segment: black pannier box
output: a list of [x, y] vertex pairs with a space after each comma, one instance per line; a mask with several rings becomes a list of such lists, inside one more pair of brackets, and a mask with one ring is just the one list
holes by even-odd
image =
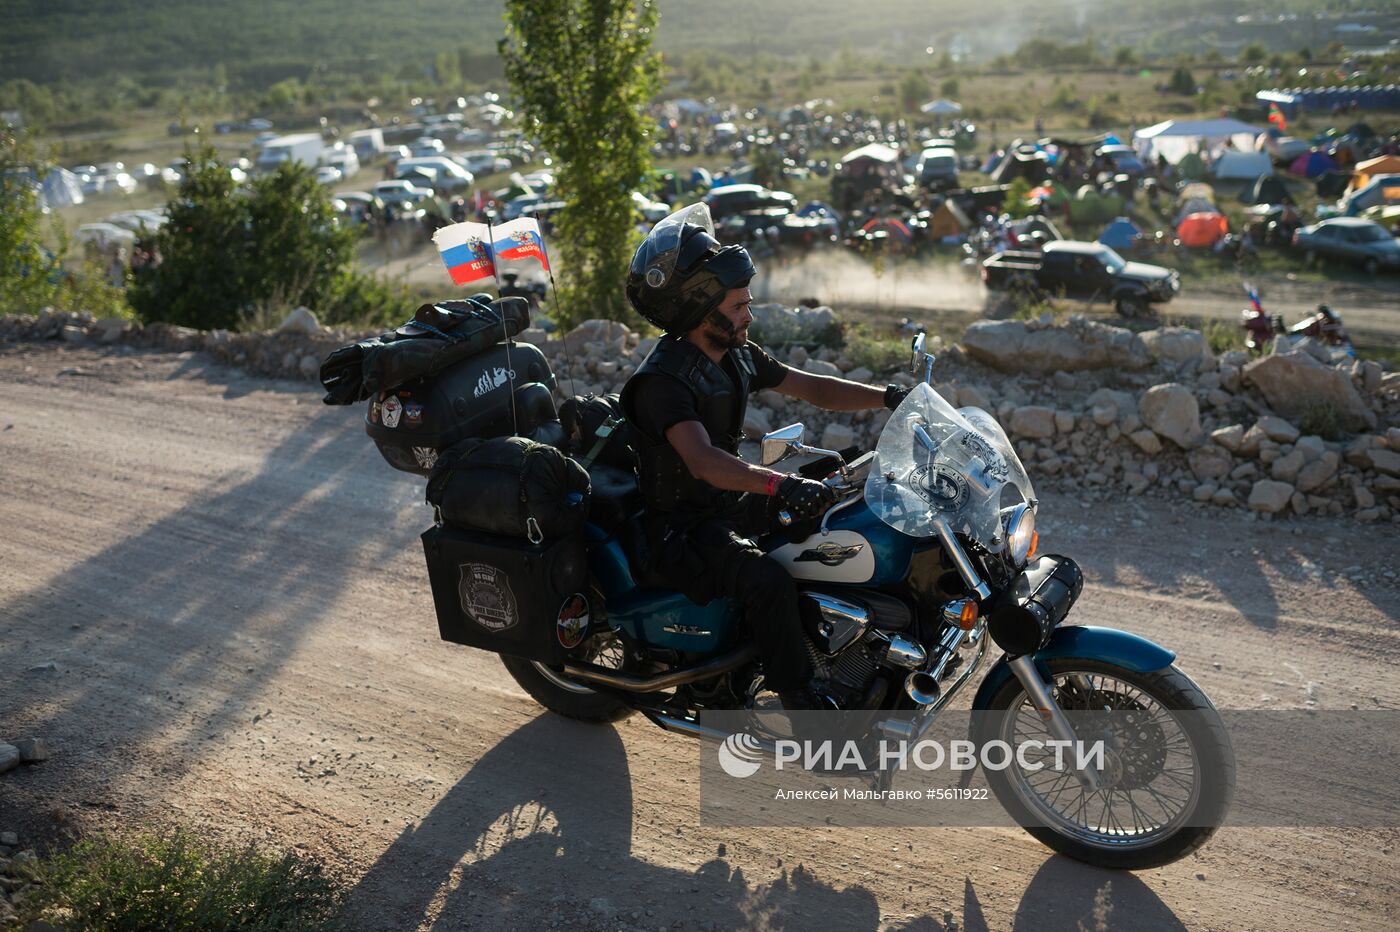
[[562, 664], [569, 650], [583, 641], [590, 621], [586, 548], [582, 535], [567, 535], [535, 545], [529, 541], [435, 526], [423, 533], [422, 540], [442, 640], [555, 665]]
[[[536, 346], [527, 343], [497, 344], [432, 376], [411, 381], [392, 390], [380, 392], [370, 399], [365, 418], [366, 431], [389, 464], [400, 470], [426, 475], [441, 452], [466, 437], [488, 438], [521, 433], [548, 443], [552, 438], [538, 435], [543, 426], [554, 424], [556, 418], [552, 395], [555, 380], [545, 356]], [[515, 388], [513, 407], [511, 385]]]

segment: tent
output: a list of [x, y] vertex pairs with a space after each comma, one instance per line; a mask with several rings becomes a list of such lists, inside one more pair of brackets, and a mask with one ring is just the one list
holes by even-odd
[[1212, 246], [1228, 233], [1228, 224], [1224, 216], [1216, 211], [1192, 213], [1181, 220], [1177, 227], [1177, 236], [1183, 245], [1189, 248], [1200, 248]]
[[1251, 204], [1275, 204], [1292, 203], [1292, 198], [1282, 180], [1275, 176], [1259, 177], [1249, 192], [1242, 196], [1242, 201]]
[[955, 102], [943, 99], [937, 99], [921, 105], [920, 109], [922, 113], [934, 115], [949, 115], [959, 113], [962, 111], [961, 105]]
[[1178, 164], [1186, 155], [1230, 143], [1237, 149], [1250, 150], [1254, 148], [1255, 138], [1262, 130], [1258, 127], [1235, 119], [1210, 119], [1212, 120], [1166, 121], [1135, 131], [1133, 138], [1133, 144], [1144, 161], [1162, 156], [1170, 163]]
[[1116, 250], [1130, 250], [1142, 234], [1138, 227], [1128, 218], [1120, 216], [1106, 226], [1098, 239], [1099, 242]]
[[875, 162], [884, 165], [894, 164], [898, 159], [898, 152], [895, 148], [879, 143], [872, 143], [847, 153], [840, 161], [843, 166], [848, 166], [854, 163], [865, 161]]
[[1309, 153], [1299, 156], [1289, 167], [1289, 172], [1304, 177], [1315, 178], [1338, 167], [1335, 160], [1323, 152], [1315, 150]]
[[971, 226], [971, 221], [959, 206], [949, 199], [932, 213], [928, 221], [928, 232], [931, 238], [940, 239], [945, 237], [963, 235]]
[[1356, 191], [1366, 186], [1373, 176], [1396, 174], [1400, 174], [1400, 156], [1394, 155], [1384, 155], [1355, 164], [1351, 188]]
[[1177, 172], [1182, 178], [1190, 180], [1198, 180], [1207, 176], [1207, 171], [1204, 161], [1196, 152], [1189, 152], [1183, 156], [1176, 165]]
[[41, 198], [44, 206], [50, 208], [59, 208], [84, 203], [84, 197], [78, 176], [63, 167], [53, 167], [43, 179], [40, 185]]
[[1213, 187], [1207, 183], [1199, 182], [1186, 185], [1178, 194], [1176, 201], [1177, 205], [1181, 205], [1198, 200], [1203, 200], [1212, 205], [1215, 200], [1215, 192]]
[[1030, 146], [1017, 146], [1009, 149], [1002, 160], [990, 174], [995, 184], [1007, 184], [1018, 178], [1024, 177], [1033, 185], [1043, 181], [1047, 175], [1047, 154]]
[[1348, 195], [1339, 206], [1345, 216], [1357, 216], [1363, 211], [1373, 207], [1400, 204], [1400, 174], [1374, 177], [1367, 186]]
[[1273, 164], [1267, 153], [1254, 151], [1250, 152], [1231, 150], [1227, 150], [1220, 155], [1213, 167], [1215, 178], [1220, 179], [1252, 179], [1273, 174]]

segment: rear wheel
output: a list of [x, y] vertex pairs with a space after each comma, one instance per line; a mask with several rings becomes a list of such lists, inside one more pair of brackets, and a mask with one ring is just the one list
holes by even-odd
[[1128, 318], [1134, 318], [1145, 316], [1148, 308], [1148, 303], [1141, 295], [1131, 294], [1124, 294], [1115, 298], [1115, 309], [1119, 315]]
[[[1214, 833], [1228, 809], [1235, 783], [1234, 753], [1218, 713], [1198, 685], [1174, 667], [1142, 675], [1101, 661], [1061, 658], [1049, 662], [1055, 700], [1067, 713], [1108, 711], [1105, 734], [1079, 735], [1088, 742], [1104, 736], [1109, 747], [1100, 790], [1081, 786], [1074, 771], [1023, 767], [1019, 759], [1003, 770], [987, 770], [987, 779], [1002, 804], [1030, 834], [1057, 852], [1099, 867], [1134, 870], [1150, 868], [1176, 861], [1202, 846]], [[980, 746], [997, 739], [1019, 748], [1024, 741], [1050, 741], [1050, 731], [1017, 679], [1011, 677], [994, 696], [973, 737]]]
[[[515, 680], [530, 696], [547, 709], [562, 716], [582, 721], [602, 723], [617, 721], [630, 716], [635, 710], [614, 696], [568, 678], [562, 670], [539, 662], [502, 654], [502, 663]], [[625, 647], [613, 632], [604, 632], [591, 639], [580, 659], [604, 667], [623, 669], [626, 663]]]

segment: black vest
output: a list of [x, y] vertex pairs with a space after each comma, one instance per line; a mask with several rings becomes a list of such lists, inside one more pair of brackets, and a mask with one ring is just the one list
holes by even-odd
[[738, 501], [739, 493], [720, 490], [693, 477], [674, 448], [662, 437], [651, 437], [637, 427], [634, 404], [636, 386], [643, 376], [664, 376], [678, 381], [691, 392], [704, 427], [713, 446], [737, 456], [750, 388], [756, 371], [747, 346], [729, 351], [739, 378], [738, 385], [693, 342], [664, 335], [621, 391], [621, 405], [636, 434], [640, 488], [650, 511], [725, 511]]

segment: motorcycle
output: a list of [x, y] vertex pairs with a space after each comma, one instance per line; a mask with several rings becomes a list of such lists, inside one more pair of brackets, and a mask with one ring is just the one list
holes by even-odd
[[1246, 291], [1250, 295], [1251, 305], [1243, 310], [1241, 325], [1246, 332], [1245, 345], [1252, 352], [1264, 352], [1277, 337], [1293, 341], [1306, 337], [1343, 349], [1351, 356], [1355, 355], [1354, 347], [1344, 326], [1341, 316], [1326, 305], [1319, 305], [1316, 313], [1290, 326], [1285, 325], [1282, 315], [1271, 315], [1264, 311], [1255, 292], [1247, 286]]
[[[1104, 868], [1141, 869], [1176, 861], [1205, 844], [1223, 817], [1234, 783], [1234, 754], [1218, 713], [1204, 692], [1174, 664], [1174, 652], [1138, 636], [1110, 628], [1063, 625], [1083, 585], [1079, 569], [1067, 556], [1037, 556], [1037, 501], [1024, 468], [1001, 427], [984, 410], [952, 407], [931, 387], [933, 363], [920, 332], [912, 341], [913, 367], [923, 378], [886, 424], [874, 450], [846, 461], [839, 453], [806, 445], [800, 423], [764, 435], [760, 459], [770, 465], [796, 454], [819, 458], [801, 471], [822, 476], [837, 501], [805, 528], [779, 512], [775, 529], [758, 544], [798, 581], [803, 627], [816, 675], [868, 717], [870, 735], [902, 727], [906, 735], [925, 735], [938, 714], [986, 667], [971, 703], [977, 744], [1023, 736], [1028, 720], [1059, 741], [1077, 737], [1070, 711], [1132, 710], [1153, 719], [1156, 738], [1185, 750], [1186, 763], [1174, 769], [1123, 746], [1130, 736], [1117, 735], [1105, 762], [1069, 772], [1053, 791], [1020, 763], [986, 774], [997, 799], [1033, 836], [1057, 852]], [[747, 714], [758, 730], [773, 712], [757, 650], [730, 599], [697, 605], [675, 591], [645, 585], [635, 538], [588, 524], [589, 592], [560, 624], [576, 647], [561, 665], [502, 655], [503, 664], [520, 686], [544, 707], [567, 718], [608, 723], [638, 712], [666, 731], [721, 742], [732, 734], [701, 724], [700, 715], [710, 710]], [[1159, 804], [1150, 818], [1134, 801], [1134, 793], [1153, 793]], [[593, 504], [612, 494], [595, 476]]]

